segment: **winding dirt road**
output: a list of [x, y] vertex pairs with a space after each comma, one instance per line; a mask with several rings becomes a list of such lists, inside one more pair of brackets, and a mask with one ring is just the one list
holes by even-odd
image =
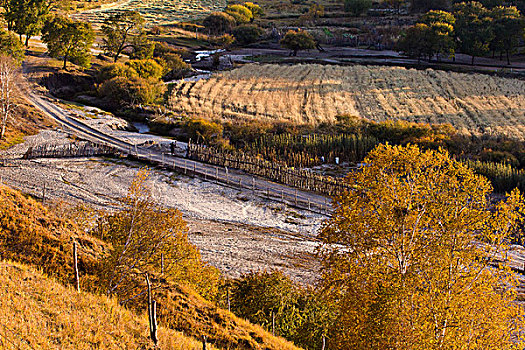
[[121, 152], [143, 161], [149, 162], [162, 167], [175, 170], [186, 175], [196, 175], [202, 178], [230, 187], [251, 189], [253, 195], [282, 203], [305, 210], [323, 214], [329, 214], [331, 210], [330, 199], [324, 196], [296, 189], [258, 177], [250, 175], [238, 170], [215, 166], [183, 158], [171, 156], [161, 152], [145, 148], [106, 134], [87, 125], [81, 121], [69, 115], [68, 111], [56, 104], [57, 100], [49, 97], [44, 97], [33, 92], [28, 92], [27, 99], [37, 108], [60, 124], [63, 128], [78, 137], [90, 141], [115, 147]]

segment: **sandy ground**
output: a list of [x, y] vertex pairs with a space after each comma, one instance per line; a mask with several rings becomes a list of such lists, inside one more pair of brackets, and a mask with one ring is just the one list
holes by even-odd
[[[317, 267], [313, 259], [317, 243], [315, 236], [324, 220], [323, 216], [284, 207], [280, 204], [270, 203], [258, 198], [253, 198], [250, 191], [241, 191], [162, 170], [151, 169], [149, 184], [157, 201], [161, 204], [181, 210], [188, 221], [190, 230], [189, 238], [200, 248], [204, 258], [229, 276], [235, 277], [251, 271], [279, 269], [300, 283], [312, 283], [317, 277]], [[72, 202], [82, 202], [98, 208], [117, 208], [117, 198], [124, 196], [134, 176], [143, 165], [123, 159], [82, 158], [78, 159], [43, 159], [27, 160], [17, 159], [29, 146], [50, 142], [66, 143], [71, 141], [66, 134], [56, 130], [46, 130], [35, 136], [28, 137], [25, 143], [3, 152], [2, 156], [9, 159], [0, 168], [0, 178], [3, 183], [41, 199], [44, 193], [47, 200], [64, 200]]]

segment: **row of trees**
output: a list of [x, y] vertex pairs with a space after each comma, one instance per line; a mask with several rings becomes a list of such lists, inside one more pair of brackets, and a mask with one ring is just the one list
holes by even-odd
[[453, 56], [457, 50], [472, 57], [471, 61], [473, 65], [475, 57], [483, 56], [492, 51], [493, 55], [497, 52], [506, 54], [507, 64], [510, 64], [510, 55], [517, 47], [520, 40], [525, 35], [525, 20], [516, 7], [510, 6], [498, 6], [489, 11], [479, 2], [472, 1], [467, 3], [463, 2], [455, 5], [453, 13], [437, 10], [430, 11], [421, 17], [419, 23], [408, 28], [398, 43], [398, 49], [409, 56], [420, 59], [424, 57], [430, 60], [437, 55]]

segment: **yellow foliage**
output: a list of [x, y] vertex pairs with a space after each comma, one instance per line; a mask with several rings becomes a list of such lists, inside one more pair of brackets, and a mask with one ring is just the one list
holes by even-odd
[[346, 181], [355, 189], [336, 197], [335, 214], [326, 224], [321, 233], [323, 241], [324, 286], [339, 307], [339, 320], [331, 330], [330, 348], [337, 349], [518, 349], [520, 344], [512, 342], [510, 338], [525, 326], [520, 307], [514, 304], [516, 277], [506, 269], [488, 267], [506, 254], [505, 238], [516, 230], [523, 214], [524, 200], [517, 190], [491, 212], [488, 195], [493, 191], [487, 179], [477, 175], [443, 151], [422, 151], [416, 146], [400, 146], [380, 145], [364, 160], [367, 166], [347, 176]]

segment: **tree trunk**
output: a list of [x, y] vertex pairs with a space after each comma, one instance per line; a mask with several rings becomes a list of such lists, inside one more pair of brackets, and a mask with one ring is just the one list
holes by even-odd
[[29, 41], [31, 37], [31, 36], [26, 34], [25, 46], [28, 47], [29, 47]]
[[3, 123], [1, 128], [0, 135], [0, 139], [4, 139], [5, 132], [6, 128], [6, 123]]
[[63, 69], [67, 71], [67, 56], [64, 56], [63, 65]]
[[475, 56], [473, 55], [471, 58], [471, 65], [474, 65], [474, 60]]
[[510, 54], [509, 50], [506, 50], [507, 65], [511, 65], [510, 60]]

